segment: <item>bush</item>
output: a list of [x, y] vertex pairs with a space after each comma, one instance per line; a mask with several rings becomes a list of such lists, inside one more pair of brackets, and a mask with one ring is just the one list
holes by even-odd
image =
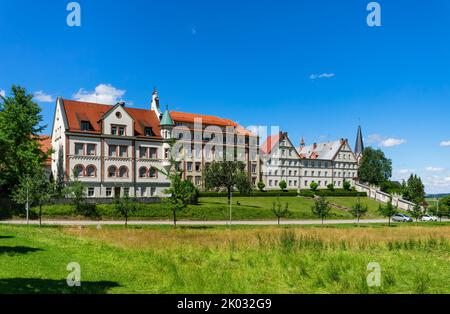
[[316, 191], [317, 191], [317, 190], [319, 186], [316, 182], [312, 182], [310, 185], [311, 190]]
[[327, 185], [327, 189], [331, 191], [335, 191], [334, 183], [333, 185], [332, 183]]
[[263, 192], [265, 187], [265, 183], [261, 181], [259, 181], [257, 185], [257, 186], [259, 190], [259, 191]]
[[350, 181], [349, 183], [347, 180], [344, 180], [343, 185], [344, 190], [349, 191], [350, 191], [351, 187]]
[[287, 184], [285, 180], [281, 180], [283, 181], [280, 181], [279, 186], [282, 191], [285, 191], [287, 187]]

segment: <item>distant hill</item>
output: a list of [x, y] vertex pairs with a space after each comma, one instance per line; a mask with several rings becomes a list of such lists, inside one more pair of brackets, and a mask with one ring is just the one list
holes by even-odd
[[450, 196], [450, 193], [444, 194], [446, 193], [443, 193], [439, 194], [432, 194], [426, 195], [426, 198], [440, 198], [448, 196]]

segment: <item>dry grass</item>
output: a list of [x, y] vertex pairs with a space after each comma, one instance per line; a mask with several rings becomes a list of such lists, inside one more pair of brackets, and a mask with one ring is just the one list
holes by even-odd
[[364, 247], [384, 244], [434, 240], [446, 242], [450, 239], [450, 226], [435, 227], [417, 226], [406, 226], [393, 228], [386, 227], [344, 228], [322, 228], [318, 227], [300, 228], [259, 227], [248, 229], [203, 229], [199, 230], [193, 229], [128, 229], [106, 228], [100, 229], [81, 227], [64, 229], [69, 234], [86, 239], [99, 240], [105, 243], [119, 247], [130, 249], [171, 249], [183, 247], [202, 248], [219, 248], [231, 245], [237, 248], [256, 248], [261, 246], [278, 244], [286, 233], [295, 241], [311, 241], [322, 243], [325, 247], [331, 244], [340, 244], [350, 247]]

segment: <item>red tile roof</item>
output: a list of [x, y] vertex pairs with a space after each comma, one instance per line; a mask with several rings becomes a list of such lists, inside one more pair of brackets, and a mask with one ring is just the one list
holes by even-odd
[[[77, 132], [82, 132], [81, 127], [81, 121], [88, 121], [91, 125], [93, 129], [91, 132], [101, 134], [101, 123], [99, 123], [105, 113], [106, 113], [115, 106], [69, 100], [64, 99], [63, 102], [64, 107], [67, 117], [70, 131]], [[135, 120], [135, 136], [144, 136], [144, 127], [151, 127], [156, 137], [161, 137], [160, 134], [159, 120], [154, 111], [151, 110], [139, 109], [124, 107], [125, 111]]]
[[207, 125], [230, 126], [238, 127], [237, 126], [239, 125], [231, 120], [218, 117], [214, 116], [198, 114], [171, 111], [171, 115], [173, 120], [176, 122], [190, 123], [194, 123], [194, 119], [199, 118], [197, 119], [202, 119], [202, 124]]
[[268, 155], [279, 141], [280, 139], [280, 134], [275, 134], [277, 135], [272, 135], [268, 137], [267, 138], [265, 142], [262, 145], [260, 149], [261, 151], [262, 152]]
[[[41, 152], [48, 153], [52, 148], [52, 140], [50, 136], [48, 135], [40, 135], [39, 138]], [[51, 164], [51, 154], [47, 159], [44, 164], [47, 166], [50, 166]]]

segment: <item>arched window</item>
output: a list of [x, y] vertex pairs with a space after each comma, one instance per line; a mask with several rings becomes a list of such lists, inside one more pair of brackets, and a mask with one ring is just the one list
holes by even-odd
[[116, 177], [117, 175], [117, 167], [113, 166], [110, 166], [108, 169], [108, 176], [111, 177]]
[[75, 165], [74, 171], [74, 175], [77, 177], [83, 177], [84, 175], [84, 167], [81, 165], [77, 165], [76, 167]]
[[140, 178], [144, 178], [147, 177], [147, 168], [145, 167], [141, 167], [139, 170], [139, 176]]
[[94, 165], [90, 165], [86, 167], [86, 176], [91, 177], [96, 177], [96, 167]]
[[156, 168], [152, 167], [151, 167], [149, 171], [149, 177], [152, 178], [157, 178], [158, 174], [158, 172]]
[[124, 178], [128, 177], [128, 168], [124, 166], [122, 166], [121, 168], [120, 166], [119, 172], [119, 176], [120, 178]]

